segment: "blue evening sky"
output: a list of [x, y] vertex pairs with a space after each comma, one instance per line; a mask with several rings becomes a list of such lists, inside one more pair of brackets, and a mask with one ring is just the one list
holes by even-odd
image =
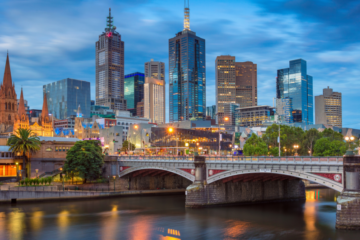
[[[235, 56], [237, 61], [252, 61], [258, 65], [258, 105], [272, 105], [275, 94], [276, 69], [289, 67], [289, 60], [301, 58], [306, 60], [308, 65], [308, 74], [314, 77], [314, 96], [322, 93], [322, 89], [328, 86], [343, 94], [343, 127], [360, 128], [360, 113], [358, 109], [360, 84], [360, 1], [344, 0], [293, 0], [289, 1], [277, 0], [220, 0], [190, 0], [190, 28], [206, 41], [207, 106], [215, 104], [215, 60], [216, 56], [229, 54]], [[166, 81], [168, 85], [168, 39], [174, 37], [177, 32], [183, 30], [183, 1], [137, 0], [116, 1], [106, 0], [0, 0], [0, 65], [5, 65], [6, 51], [9, 50], [13, 81], [16, 85], [16, 90], [19, 96], [21, 85], [24, 89], [24, 96], [31, 108], [42, 108], [42, 85], [69, 77], [91, 82], [92, 99], [95, 99], [95, 43], [105, 27], [109, 7], [111, 7], [115, 25], [125, 43], [125, 74], [144, 70], [144, 63], [152, 58], [157, 61], [163, 61], [166, 65]], [[168, 92], [166, 98], [168, 102]]]

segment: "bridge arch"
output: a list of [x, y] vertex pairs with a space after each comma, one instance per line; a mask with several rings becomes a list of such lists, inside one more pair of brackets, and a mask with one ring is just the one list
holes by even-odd
[[187, 172], [180, 169], [169, 167], [163, 167], [145, 166], [140, 166], [136, 167], [131, 167], [124, 170], [120, 172], [120, 178], [124, 176], [137, 171], [146, 170], [158, 170], [173, 173], [189, 180], [192, 182], [196, 181], [195, 180], [195, 176]]
[[340, 192], [343, 190], [343, 179], [341, 183], [332, 180], [312, 173], [302, 172], [289, 171], [283, 170], [274, 170], [267, 172], [261, 172], [258, 170], [253, 169], [255, 170], [235, 170], [225, 171], [208, 177], [207, 182], [209, 184], [213, 183], [218, 181], [236, 177], [244, 175], [255, 174], [269, 174], [286, 176], [301, 179], [308, 180], [330, 188]]

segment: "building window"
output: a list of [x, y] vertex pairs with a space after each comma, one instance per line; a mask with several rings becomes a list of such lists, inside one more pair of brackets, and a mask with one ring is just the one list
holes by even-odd
[[52, 148], [48, 147], [47, 149], [46, 147], [46, 152], [51, 152], [52, 150]]
[[99, 54], [99, 65], [104, 65], [105, 63], [105, 51], [101, 52]]

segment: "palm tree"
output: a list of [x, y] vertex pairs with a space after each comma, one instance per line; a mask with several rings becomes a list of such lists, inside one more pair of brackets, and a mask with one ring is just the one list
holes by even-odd
[[[41, 144], [39, 139], [30, 129], [26, 129], [20, 128], [15, 132], [16, 133], [11, 135], [7, 142], [7, 145], [10, 146], [10, 149], [14, 154], [19, 153], [23, 156], [23, 169], [24, 171], [26, 167], [26, 163], [30, 162], [27, 156], [29, 156], [30, 159], [30, 154], [40, 150], [40, 146]], [[30, 176], [27, 172], [26, 175]]]

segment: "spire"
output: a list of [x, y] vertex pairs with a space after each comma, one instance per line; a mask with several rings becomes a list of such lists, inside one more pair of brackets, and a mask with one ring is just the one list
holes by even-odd
[[184, 0], [184, 30], [190, 30], [190, 15], [189, 0]]
[[77, 117], [80, 117], [81, 119], [82, 115], [80, 105], [80, 103], [77, 110]]
[[112, 21], [113, 17], [111, 15], [111, 8], [109, 8], [109, 16], [107, 18], [107, 29], [109, 29], [109, 31], [112, 29], [113, 25], [112, 26], [113, 20]]
[[46, 93], [44, 93], [44, 97], [42, 111], [42, 119], [45, 120], [45, 117], [49, 115], [48, 112], [48, 107], [47, 102]]
[[24, 100], [23, 94], [23, 90], [21, 87], [21, 93], [20, 97], [18, 110], [18, 114], [20, 117], [24, 114], [26, 115]]
[[9, 56], [7, 53], [7, 56], [4, 75], [3, 82], [3, 84], [2, 84], [5, 88], [6, 89], [10, 87], [12, 87], [12, 82], [10, 66], [9, 60]]

